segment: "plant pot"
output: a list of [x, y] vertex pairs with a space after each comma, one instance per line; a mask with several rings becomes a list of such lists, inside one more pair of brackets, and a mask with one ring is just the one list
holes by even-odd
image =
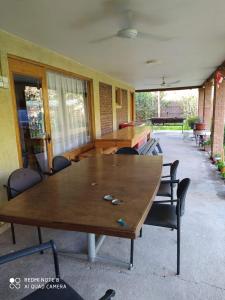
[[220, 171], [222, 174], [225, 173], [225, 166], [223, 166], [220, 170]]
[[205, 130], [206, 128], [206, 124], [204, 123], [195, 123], [195, 129], [198, 131]]

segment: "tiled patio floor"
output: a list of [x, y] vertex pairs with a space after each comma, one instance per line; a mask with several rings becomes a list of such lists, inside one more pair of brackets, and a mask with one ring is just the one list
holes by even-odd
[[[193, 180], [187, 197], [186, 211], [182, 221], [181, 250], [181, 273], [179, 277], [175, 275], [176, 269], [176, 232], [161, 228], [143, 227], [143, 238], [135, 240], [135, 255], [134, 260], [135, 268], [131, 271], [118, 267], [100, 263], [92, 264], [60, 255], [60, 263], [62, 278], [72, 286], [87, 300], [98, 299], [109, 287], [117, 290], [115, 299], [126, 300], [175, 300], [214, 300], [225, 299], [225, 185], [209, 162], [205, 153], [197, 150], [193, 141], [183, 139], [180, 132], [157, 133], [162, 145], [165, 163], [179, 158], [180, 162], [178, 174], [179, 178], [189, 177]], [[22, 289], [14, 291], [9, 289], [9, 277], [18, 277], [22, 279], [26, 277], [52, 277], [54, 273], [51, 256], [47, 253], [43, 255], [38, 254], [0, 267], [1, 271], [0, 290], [0, 300], [19, 299], [30, 291]], [[16, 234], [18, 242], [16, 246], [12, 246], [10, 232], [9, 230], [0, 236], [0, 253], [5, 253], [37, 243], [37, 236], [35, 228], [16, 225]], [[59, 247], [75, 248], [79, 250], [86, 246], [86, 234], [43, 229], [44, 240], [54, 239]], [[113, 255], [119, 258], [128, 258], [130, 241], [122, 239], [108, 237], [101, 248], [101, 253]]]

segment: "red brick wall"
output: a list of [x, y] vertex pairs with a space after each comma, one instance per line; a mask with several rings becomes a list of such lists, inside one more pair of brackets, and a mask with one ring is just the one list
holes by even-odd
[[112, 86], [104, 83], [99, 82], [99, 88], [100, 108], [100, 113], [101, 129], [101, 133], [102, 135], [113, 131], [113, 118], [112, 99]]
[[207, 129], [211, 129], [212, 116], [213, 110], [213, 104], [212, 87], [212, 82], [210, 81], [205, 84], [205, 96], [204, 101], [203, 116], [203, 120], [206, 124], [207, 125]]
[[[214, 96], [213, 111], [212, 133], [212, 154], [220, 153], [221, 155], [223, 152], [224, 132], [225, 107], [225, 81], [223, 81], [220, 85], [219, 87], [215, 84]], [[224, 75], [225, 77], [225, 72]]]
[[122, 104], [122, 106], [117, 108], [116, 112], [117, 122], [117, 128], [119, 128], [119, 124], [124, 122], [128, 122], [128, 95], [127, 90], [121, 90]]
[[199, 88], [198, 104], [198, 115], [201, 121], [203, 121], [203, 111], [204, 103], [205, 89], [203, 88]]

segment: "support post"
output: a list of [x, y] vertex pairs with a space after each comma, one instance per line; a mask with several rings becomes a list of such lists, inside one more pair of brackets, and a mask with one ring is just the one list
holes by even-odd
[[[212, 133], [211, 132], [212, 146], [211, 144], [212, 155], [215, 155], [216, 153], [220, 153], [223, 158], [224, 152], [223, 144], [224, 142], [224, 129], [225, 109], [225, 82], [224, 80], [221, 84], [217, 85], [216, 81], [214, 78], [215, 83], [214, 90], [214, 95], [213, 112]], [[223, 71], [223, 75], [225, 76], [225, 71]]]
[[204, 117], [203, 111], [204, 105], [205, 89], [202, 87], [197, 90], [199, 91], [198, 98], [198, 117], [199, 117], [202, 122]]
[[205, 88], [204, 106], [203, 108], [203, 120], [206, 125], [207, 129], [210, 130], [211, 128], [212, 117], [213, 109], [213, 82], [211, 81], [207, 82], [206, 81]]

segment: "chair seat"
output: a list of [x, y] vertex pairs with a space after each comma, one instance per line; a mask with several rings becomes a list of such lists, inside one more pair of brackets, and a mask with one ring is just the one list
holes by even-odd
[[167, 204], [160, 204], [156, 202], [154, 202], [146, 219], [144, 223], [144, 224], [149, 225], [164, 227], [172, 228], [176, 229], [177, 227], [177, 220], [176, 207], [175, 205]]
[[[84, 300], [79, 294], [66, 283], [63, 280], [59, 279], [60, 280], [55, 280], [48, 283], [47, 283], [43, 289], [39, 289], [30, 294], [22, 299], [23, 300]], [[57, 285], [57, 287], [53, 288], [52, 289], [53, 285]], [[60, 287], [61, 284], [61, 288], [56, 288]]]
[[170, 183], [161, 183], [159, 187], [159, 189], [157, 193], [157, 196], [160, 196], [171, 197], [171, 188]]

